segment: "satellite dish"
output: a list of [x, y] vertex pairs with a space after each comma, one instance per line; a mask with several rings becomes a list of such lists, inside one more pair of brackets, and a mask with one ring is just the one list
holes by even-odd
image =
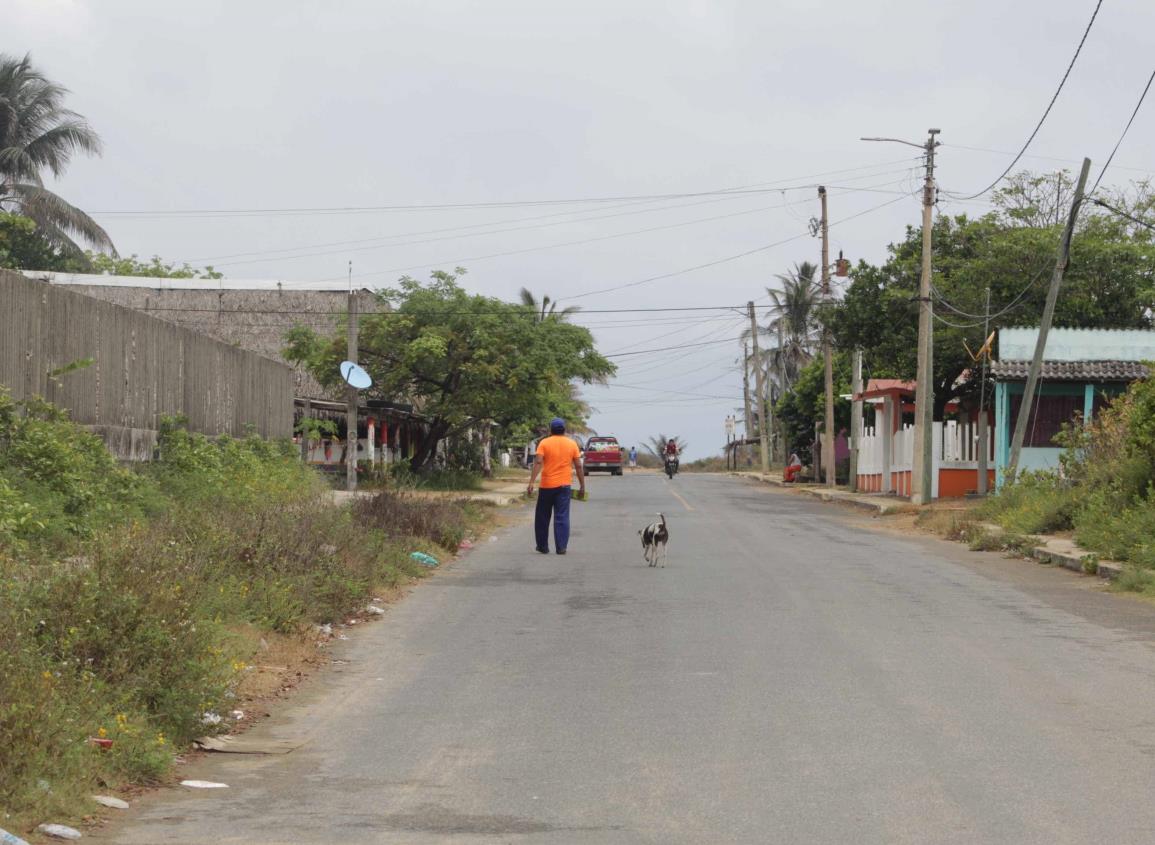
[[372, 380], [368, 373], [361, 367], [357, 364], [351, 361], [342, 361], [339, 367], [342, 378], [351, 386], [357, 389], [366, 389], [372, 385]]

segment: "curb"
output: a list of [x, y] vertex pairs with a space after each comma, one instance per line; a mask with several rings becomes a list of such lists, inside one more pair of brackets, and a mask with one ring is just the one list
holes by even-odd
[[[1045, 537], [1038, 535], [1025, 535], [1038, 544], [1027, 550], [1027, 554], [1034, 559], [1062, 567], [1081, 574], [1097, 574], [1101, 578], [1108, 581], [1113, 581], [1121, 575], [1125, 567], [1119, 561], [1099, 560], [1097, 554], [1074, 547], [1079, 553], [1073, 553], [1050, 548]], [[976, 527], [990, 535], [999, 536], [1008, 532], [1001, 526], [991, 523], [976, 523]], [[1090, 572], [1084, 567], [1085, 562], [1094, 562], [1094, 573]]]
[[892, 499], [874, 499], [842, 491], [832, 491], [819, 487], [789, 484], [774, 476], [752, 473], [730, 472], [730, 475], [741, 478], [746, 478], [797, 493], [807, 495], [825, 502], [841, 504], [870, 512], [880, 516], [905, 511], [918, 509], [906, 502]]

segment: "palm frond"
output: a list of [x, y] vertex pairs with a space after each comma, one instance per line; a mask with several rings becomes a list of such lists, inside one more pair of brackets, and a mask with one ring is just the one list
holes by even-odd
[[74, 239], [79, 237], [95, 248], [116, 255], [115, 247], [106, 231], [87, 214], [73, 206], [54, 193], [37, 185], [21, 183], [7, 185], [8, 199], [15, 202], [22, 214], [33, 220], [51, 242], [71, 252], [79, 249]]

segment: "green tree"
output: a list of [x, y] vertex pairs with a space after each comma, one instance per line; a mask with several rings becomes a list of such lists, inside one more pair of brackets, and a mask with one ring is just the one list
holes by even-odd
[[185, 263], [179, 265], [165, 262], [158, 256], [153, 256], [148, 262], [140, 261], [136, 254], [125, 257], [88, 253], [88, 272], [103, 273], [120, 276], [167, 278], [185, 278], [221, 279], [224, 275], [210, 266], [197, 268]]
[[108, 234], [88, 215], [45, 187], [43, 179], [44, 171], [60, 178], [75, 153], [100, 154], [100, 140], [82, 116], [62, 106], [68, 90], [48, 79], [33, 67], [29, 55], [21, 59], [0, 54], [0, 209], [18, 212], [34, 221], [40, 234], [53, 246], [76, 258], [83, 254], [74, 239], [79, 239], [100, 250], [116, 252]]
[[[430, 468], [440, 441], [483, 423], [494, 422], [506, 429], [560, 415], [578, 424], [580, 411], [569, 385], [573, 382], [591, 383], [615, 373], [615, 366], [597, 352], [590, 330], [558, 320], [534, 320], [521, 305], [467, 292], [456, 281], [464, 271], [459, 268], [455, 274], [437, 271], [426, 285], [404, 276], [396, 288], [378, 292], [381, 299], [391, 310], [363, 315], [360, 330], [361, 361], [375, 380], [369, 395], [414, 402], [428, 424], [411, 460], [411, 470], [419, 473]], [[308, 328], [296, 327], [287, 334], [286, 358], [305, 363], [322, 384], [338, 384], [338, 364], [345, 353], [343, 336], [323, 337]]]
[[[775, 405], [775, 418], [784, 435], [787, 452], [796, 451], [806, 464], [811, 461], [811, 449], [814, 438], [815, 424], [823, 422], [825, 411], [825, 392], [824, 363], [820, 358], [816, 358], [803, 368], [793, 388], [785, 393]], [[850, 402], [839, 397], [850, 392], [850, 368], [848, 355], [840, 352], [833, 356], [834, 391], [835, 397], [835, 430], [848, 429], [850, 424]]]
[[35, 221], [23, 216], [0, 211], [0, 268], [70, 272], [84, 269], [76, 260], [66, 255], [39, 234]]
[[[986, 288], [990, 289], [992, 331], [1000, 326], [1037, 324], [1054, 264], [1059, 227], [1042, 228], [1010, 223], [993, 213], [977, 218], [940, 216], [934, 225], [932, 291], [935, 300], [934, 349], [935, 419], [941, 419], [946, 403], [978, 390], [977, 380], [960, 378], [973, 364], [965, 347], [976, 350], [983, 342]], [[831, 309], [829, 318], [836, 344], [842, 350], [863, 349], [866, 371], [870, 376], [912, 379], [916, 371], [918, 287], [921, 261], [921, 231], [909, 226], [904, 240], [889, 247], [889, 258], [879, 267], [860, 262], [841, 302]], [[1126, 232], [1115, 221], [1093, 216], [1076, 234], [1055, 314], [1055, 326], [1090, 328], [1135, 328], [1149, 325], [1155, 267], [1155, 248], [1150, 241]]]

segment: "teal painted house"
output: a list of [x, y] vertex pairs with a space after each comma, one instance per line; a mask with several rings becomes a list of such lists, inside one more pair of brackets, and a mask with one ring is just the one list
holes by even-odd
[[[1048, 333], [1038, 392], [1031, 402], [1026, 434], [1019, 464], [1021, 471], [1058, 468], [1062, 450], [1052, 441], [1063, 425], [1077, 418], [1088, 421], [1132, 382], [1148, 376], [1148, 368], [1143, 362], [1155, 361], [1155, 330], [1071, 329], [1056, 328]], [[991, 371], [995, 381], [995, 453], [996, 485], [1001, 488], [1009, 461], [1011, 439], [1021, 406], [1030, 363], [1038, 337], [1038, 328], [1000, 329], [998, 336], [998, 360], [992, 362]]]

